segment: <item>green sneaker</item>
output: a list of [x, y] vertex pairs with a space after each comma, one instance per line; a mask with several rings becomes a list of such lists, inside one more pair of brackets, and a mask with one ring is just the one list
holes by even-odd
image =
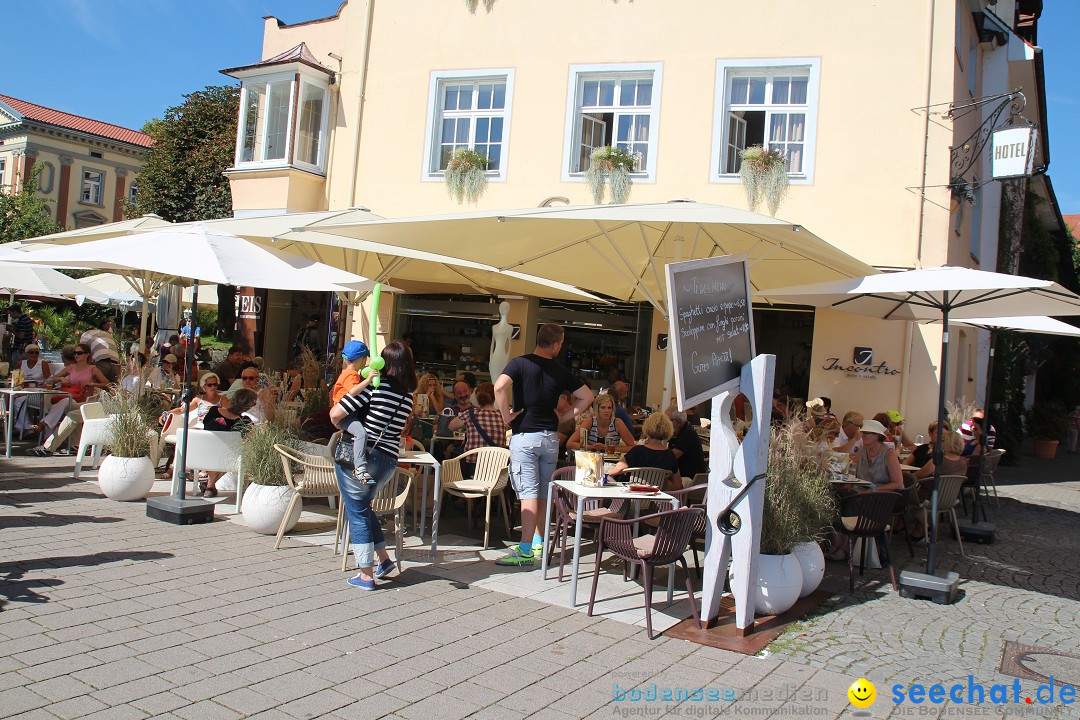
[[533, 565], [534, 561], [534, 554], [525, 555], [521, 551], [519, 545], [514, 545], [510, 550], [509, 554], [505, 557], [495, 560], [495, 565], [506, 566], [518, 566]]
[[538, 543], [534, 543], [532, 547], [533, 552], [534, 556], [539, 555], [543, 555], [543, 549], [544, 547], [542, 542]]

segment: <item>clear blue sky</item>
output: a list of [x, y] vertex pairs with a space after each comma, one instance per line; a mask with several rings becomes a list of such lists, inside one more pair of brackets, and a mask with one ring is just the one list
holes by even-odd
[[[0, 0], [0, 26], [6, 29], [0, 47], [0, 92], [58, 109], [137, 129], [146, 121], [181, 102], [182, 95], [212, 84], [232, 82], [218, 70], [260, 60], [263, 15], [272, 15], [290, 24], [334, 14], [341, 0], [21, 0]], [[1039, 41], [1045, 52], [1046, 86], [1051, 146], [1050, 173], [1063, 213], [1080, 213], [1080, 135], [1073, 130], [1074, 116], [1080, 112], [1080, 51], [1074, 35], [1080, 24], [1080, 0], [1048, 0], [1039, 26]]]

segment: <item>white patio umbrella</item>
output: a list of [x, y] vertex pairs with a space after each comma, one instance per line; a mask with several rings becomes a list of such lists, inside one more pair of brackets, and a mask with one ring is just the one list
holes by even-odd
[[[16, 260], [65, 267], [110, 270], [126, 277], [145, 302], [156, 298], [163, 285], [173, 283], [188, 284], [189, 280], [277, 289], [350, 292], [370, 290], [375, 284], [364, 277], [249, 241], [227, 232], [209, 228], [200, 222], [183, 226], [171, 226], [151, 231], [38, 250]], [[145, 343], [146, 331], [146, 315], [144, 311], [140, 337]]]
[[[284, 241], [304, 240], [352, 248], [346, 241], [312, 237], [314, 233], [364, 240], [407, 250], [441, 253], [495, 267], [503, 273], [521, 272], [625, 301], [647, 301], [664, 313], [664, 266], [669, 263], [746, 252], [750, 261], [752, 287], [755, 292], [804, 280], [821, 281], [871, 274], [875, 269], [840, 251], [799, 226], [769, 217], [728, 207], [691, 202], [515, 209], [350, 223], [346, 216], [312, 223], [280, 238]], [[382, 271], [404, 287], [398, 268]]]
[[[79, 281], [109, 296], [112, 305], [129, 305], [133, 303], [141, 303], [141, 295], [135, 292], [127, 278], [120, 274], [105, 272], [83, 278]], [[216, 285], [200, 283], [200, 291], [208, 297], [216, 297]], [[191, 287], [184, 287], [183, 300], [184, 305], [190, 305], [192, 301]], [[216, 305], [216, 300], [212, 301], [202, 300], [200, 304], [205, 305]]]
[[5, 288], [10, 295], [61, 296], [76, 298], [82, 297], [103, 303], [108, 302], [108, 297], [95, 289], [50, 267], [30, 265], [18, 261], [28, 253], [13, 252], [4, 254], [5, 261], [0, 262], [0, 287]]
[[129, 234], [138, 230], [148, 230], [171, 226], [172, 223], [155, 214], [146, 214], [141, 217], [84, 228], [61, 232], [33, 238], [26, 242], [34, 244], [72, 244]]
[[[775, 289], [762, 294], [769, 299], [838, 310], [885, 319], [925, 321], [940, 320], [943, 331], [939, 383], [938, 426], [944, 423], [949, 330], [949, 320], [1036, 315], [1080, 315], [1080, 297], [1055, 282], [957, 267], [944, 266]], [[938, 433], [934, 450], [935, 467], [931, 513], [932, 523], [926, 573], [933, 576], [936, 562], [937, 520], [937, 502], [942, 460], [942, 434]]]

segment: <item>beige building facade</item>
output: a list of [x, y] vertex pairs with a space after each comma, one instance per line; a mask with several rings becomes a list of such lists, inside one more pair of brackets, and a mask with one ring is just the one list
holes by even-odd
[[[888, 270], [949, 264], [995, 270], [1002, 184], [990, 181], [989, 150], [973, 147], [981, 124], [1034, 123], [1041, 132], [1036, 164], [1044, 168], [1050, 158], [1036, 30], [1041, 3], [1034, 0], [915, 0], [887, 5], [831, 0], [809, 3], [760, 0], [749, 13], [712, 0], [614, 2], [597, 0], [498, 1], [473, 13], [454, 0], [346, 0], [333, 17], [292, 24], [265, 17], [263, 60], [224, 72], [243, 82], [236, 165], [229, 171], [236, 215], [364, 207], [387, 218], [473, 210], [449, 198], [442, 175], [455, 148], [473, 148], [489, 158], [488, 185], [478, 209], [531, 207], [545, 202], [592, 203], [584, 174], [592, 148], [615, 144], [636, 154], [630, 203], [663, 202], [678, 198], [743, 208], [747, 201], [738, 177], [738, 150], [762, 143], [785, 152], [791, 188], [777, 214], [869, 264]], [[835, 411], [899, 409], [921, 427], [934, 415], [940, 330], [823, 311], [769, 320], [787, 368], [800, 374], [793, 395], [830, 395]], [[950, 395], [977, 398], [985, 378], [986, 337], [963, 330], [953, 346]], [[663, 393], [663, 354], [650, 339], [667, 328], [665, 319], [655, 312], [637, 331], [648, 332], [638, 400], [656, 405]], [[888, 373], [849, 372], [857, 348], [871, 351], [875, 365], [887, 362]], [[527, 326], [545, 314], [535, 301], [514, 300], [515, 314]], [[1022, 86], [1026, 101], [998, 110], [1004, 95]], [[1034, 178], [1030, 189], [1052, 195], [1049, 185]]]
[[145, 133], [41, 106], [25, 100], [0, 95], [0, 185], [8, 192], [17, 192], [34, 168], [38, 168], [37, 192], [48, 200], [54, 221], [66, 229], [76, 229], [122, 220], [123, 203], [134, 198], [138, 188], [137, 178], [152, 140]]

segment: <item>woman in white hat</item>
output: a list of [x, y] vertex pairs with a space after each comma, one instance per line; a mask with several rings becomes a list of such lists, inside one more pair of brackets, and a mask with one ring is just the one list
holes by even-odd
[[854, 459], [857, 479], [872, 482], [875, 491], [902, 491], [904, 487], [902, 472], [897, 451], [885, 443], [888, 430], [879, 422], [873, 419], [865, 422], [861, 429], [862, 446]]

